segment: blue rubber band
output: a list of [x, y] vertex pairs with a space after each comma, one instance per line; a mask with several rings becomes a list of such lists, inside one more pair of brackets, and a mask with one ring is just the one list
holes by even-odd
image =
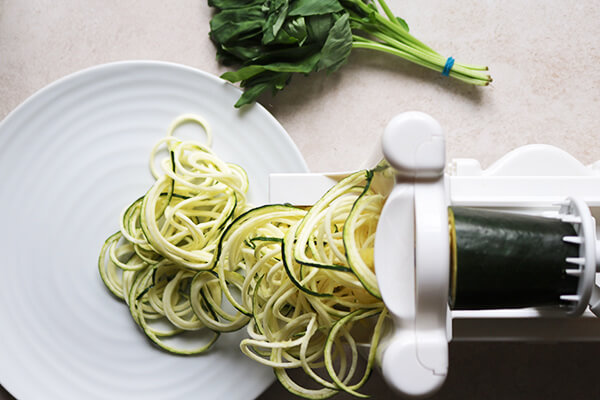
[[449, 76], [450, 71], [452, 68], [454, 64], [454, 60], [455, 61], [453, 57], [448, 57], [448, 60], [447, 58], [446, 63], [442, 72], [442, 75], [445, 76]]

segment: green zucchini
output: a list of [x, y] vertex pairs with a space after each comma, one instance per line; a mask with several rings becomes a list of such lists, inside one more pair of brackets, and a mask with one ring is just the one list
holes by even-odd
[[450, 304], [453, 309], [492, 309], [555, 306], [562, 304], [560, 296], [567, 294], [576, 294], [578, 278], [565, 273], [568, 265], [565, 258], [578, 256], [579, 250], [577, 245], [563, 241], [564, 236], [577, 236], [572, 225], [557, 219], [464, 207], [450, 207], [449, 212], [451, 247], [451, 271]]

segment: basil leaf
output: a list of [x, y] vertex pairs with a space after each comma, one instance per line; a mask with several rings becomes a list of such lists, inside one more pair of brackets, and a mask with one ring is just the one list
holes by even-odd
[[406, 21], [403, 19], [399, 17], [396, 17], [397, 22], [403, 27], [406, 32], [409, 32], [409, 27]]
[[289, 12], [289, 16], [295, 16], [299, 15], [303, 16], [320, 15], [335, 13], [343, 11], [343, 7], [338, 0], [296, 0], [292, 6]]
[[250, 6], [255, 5], [262, 5], [264, 2], [264, 0], [208, 0], [208, 6], [213, 7], [223, 10], [224, 9], [228, 9], [241, 8]]
[[265, 52], [255, 59], [252, 60], [253, 63], [263, 64], [263, 65], [279, 61], [292, 62], [303, 59], [314, 53], [319, 53], [322, 46], [311, 43], [312, 44], [307, 44], [301, 47], [288, 47], [280, 48], [266, 52]]
[[278, 62], [269, 64], [262, 66], [267, 70], [277, 72], [294, 72], [307, 74], [315, 70], [320, 58], [320, 53], [315, 53], [301, 60], [293, 62]]
[[228, 56], [232, 56], [241, 61], [245, 61], [254, 59], [258, 57], [265, 52], [263, 46], [258, 46], [251, 44], [246, 45], [232, 46], [221, 45], [220, 50], [224, 52], [228, 53]]
[[261, 94], [270, 89], [274, 94], [277, 90], [281, 90], [289, 81], [292, 73], [286, 73], [266, 72], [245, 83], [246, 89], [238, 101], [236, 102], [235, 107], [240, 107], [247, 104], [253, 103]]
[[340, 66], [344, 64], [350, 54], [352, 47], [352, 32], [350, 27], [348, 14], [344, 14], [337, 20], [331, 29], [324, 45], [321, 51], [321, 56], [318, 68], [319, 70], [326, 69], [330, 72], [337, 70]]
[[247, 80], [265, 71], [264, 66], [260, 65], [249, 65], [241, 68], [236, 71], [229, 71], [222, 74], [221, 78], [229, 81], [233, 83]]
[[305, 43], [309, 36], [306, 24], [304, 17], [297, 17], [288, 22], [284, 27], [282, 31], [283, 31], [287, 34], [297, 42], [300, 47]]
[[219, 43], [227, 43], [237, 40], [242, 36], [248, 37], [248, 35], [254, 36], [259, 35], [263, 27], [264, 17], [261, 6], [256, 6], [243, 9], [230, 9], [221, 11], [212, 18], [210, 22], [210, 35], [211, 39]]
[[287, 16], [289, 5], [289, 0], [271, 0], [269, 3], [269, 8], [267, 12], [267, 17], [263, 25], [263, 33], [262, 44], [268, 44], [274, 42], [280, 30], [284, 23]]
[[326, 14], [324, 15], [317, 15], [311, 16], [307, 18], [307, 29], [310, 40], [320, 43], [324, 43], [328, 35], [328, 34], [334, 23], [334, 20], [331, 15]]
[[265, 71], [277, 72], [302, 73], [307, 74], [313, 71], [319, 62], [320, 54], [316, 53], [302, 60], [293, 62], [279, 62], [263, 65], [251, 65], [243, 67], [236, 71], [228, 71], [221, 75], [222, 78], [231, 82], [236, 83], [234, 82], [246, 81]]
[[256, 83], [252, 85], [247, 86], [241, 96], [235, 104], [236, 108], [249, 104], [254, 103], [256, 100], [263, 92], [272, 87], [272, 82], [263, 82], [261, 83]]

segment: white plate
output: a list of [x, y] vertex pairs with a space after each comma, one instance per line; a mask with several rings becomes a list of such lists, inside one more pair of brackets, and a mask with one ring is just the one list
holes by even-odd
[[196, 113], [205, 117], [213, 129], [215, 151], [222, 159], [238, 163], [246, 169], [250, 178], [250, 202], [259, 204], [267, 201], [268, 174], [272, 172], [303, 172], [308, 170], [300, 153], [279, 123], [261, 106], [255, 105], [241, 112], [232, 107], [240, 94], [240, 90], [211, 75], [180, 65], [155, 62], [121, 62], [88, 69], [55, 82], [31, 97], [7, 117], [0, 126], [0, 207], [3, 211], [0, 271], [0, 383], [18, 399], [178, 399], [201, 398], [253, 399], [273, 381], [273, 371], [255, 364], [240, 353], [238, 343], [243, 332], [221, 336], [216, 347], [206, 355], [190, 357], [170, 355], [152, 346], [131, 319], [125, 306], [110, 295], [101, 282], [97, 270], [97, 256], [104, 239], [118, 229], [118, 216], [122, 208], [143, 193], [152, 182], [148, 167], [148, 154], [153, 143], [164, 135], [171, 120], [182, 113]]

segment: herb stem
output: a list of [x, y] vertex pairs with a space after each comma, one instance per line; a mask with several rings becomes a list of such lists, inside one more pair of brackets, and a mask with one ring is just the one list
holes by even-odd
[[398, 24], [396, 17], [386, 3], [385, 0], [378, 0], [378, 2], [381, 7], [388, 18], [391, 21], [397, 24]]
[[[352, 47], [380, 51], [395, 55], [422, 66], [439, 72], [443, 71], [443, 66], [427, 60], [422, 59], [404, 51], [382, 43], [372, 41], [368, 42], [362, 41], [354, 41]], [[492, 79], [488, 76], [484, 76], [478, 73], [475, 77], [473, 74], [465, 74], [461, 72], [454, 71], [454, 67], [449, 73], [450, 76], [467, 83], [482, 86], [487, 86]]]
[[[381, 33], [372, 32], [371, 35], [382, 41], [386, 44], [413, 55], [438, 66], [441, 72], [442, 71], [447, 59], [436, 53], [434, 54], [422, 51], [422, 50], [413, 48], [393, 38]], [[481, 74], [475, 71], [481, 71], [481, 69], [474, 69], [457, 62], [455, 62], [452, 69], [455, 72], [460, 73], [475, 78], [487, 80], [489, 76]], [[483, 70], [488, 70], [485, 66]], [[353, 38], [357, 36], [354, 34]]]
[[405, 42], [413, 44], [415, 48], [416, 47], [435, 54], [439, 54], [437, 52], [404, 30], [400, 25], [385, 18], [379, 13], [375, 12], [361, 0], [342, 0], [347, 1], [357, 6], [367, 15], [375, 19], [376, 22], [379, 23], [394, 32], [394, 34], [402, 38]]

